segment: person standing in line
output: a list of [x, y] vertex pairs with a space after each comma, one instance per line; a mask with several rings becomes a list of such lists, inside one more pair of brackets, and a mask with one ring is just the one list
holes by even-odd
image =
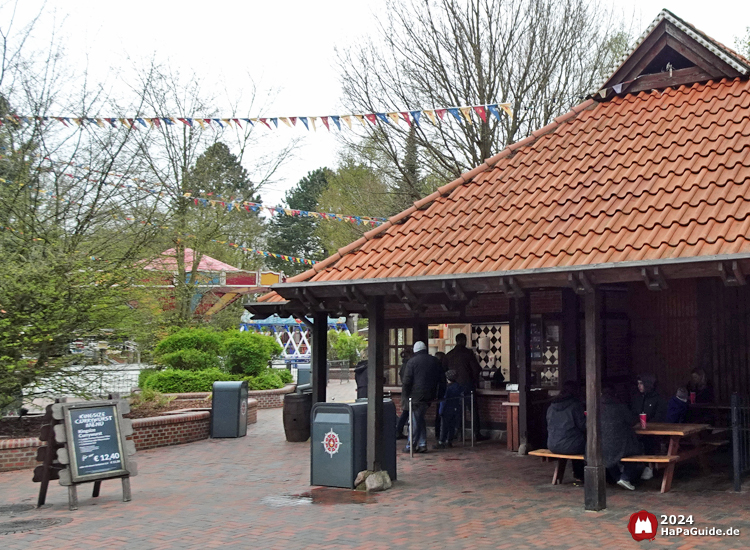
[[[439, 413], [435, 415], [435, 426], [434, 424], [435, 431], [435, 435], [436, 439], [439, 439], [441, 431], [441, 416]], [[441, 351], [439, 351], [434, 354], [434, 356], [440, 363], [442, 369], [442, 361], [446, 354]], [[446, 369], [443, 369], [444, 374]]]
[[442, 417], [441, 430], [438, 435], [437, 449], [443, 449], [447, 447], [453, 447], [452, 443], [459, 425], [460, 416], [462, 409], [460, 400], [463, 394], [463, 388], [456, 381], [457, 375], [455, 371], [450, 370], [445, 374], [448, 384], [443, 397], [443, 401], [439, 405], [438, 416]]
[[475, 402], [473, 408], [474, 412], [472, 420], [473, 431], [475, 440], [482, 441], [490, 439], [480, 433], [480, 421], [477, 403], [476, 402], [476, 391], [480, 377], [481, 369], [474, 351], [466, 346], [467, 342], [466, 334], [460, 333], [455, 336], [455, 347], [449, 352], [448, 352], [443, 360], [443, 367], [445, 371], [452, 370], [456, 371], [457, 375], [457, 383], [464, 388], [464, 393], [466, 397], [465, 403], [467, 409], [471, 409], [471, 402], [470, 396], [473, 391]]
[[[404, 398], [402, 393], [401, 402], [402, 411], [397, 423], [396, 434], [397, 432], [397, 439], [404, 439], [407, 437], [403, 432], [407, 422], [409, 413], [408, 408], [408, 399]], [[406, 347], [401, 353], [402, 364], [399, 370], [399, 379], [403, 385], [404, 374], [407, 362], [412, 356], [412, 352]]]
[[413, 345], [414, 356], [408, 361], [404, 370], [404, 376], [402, 382], [402, 402], [408, 407], [409, 399], [412, 399], [412, 440], [408, 441], [404, 452], [409, 452], [411, 445], [415, 445], [414, 450], [419, 453], [427, 453], [425, 414], [432, 401], [444, 392], [445, 380], [440, 363], [432, 356], [428, 354], [425, 342], [418, 341]]

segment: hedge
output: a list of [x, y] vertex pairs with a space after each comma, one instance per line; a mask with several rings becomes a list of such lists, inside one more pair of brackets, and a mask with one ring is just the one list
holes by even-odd
[[211, 392], [215, 381], [236, 381], [243, 380], [247, 381], [249, 390], [264, 390], [281, 388], [293, 381], [289, 371], [267, 368], [256, 376], [244, 376], [233, 375], [218, 369], [208, 369], [196, 371], [173, 369], [159, 371], [152, 369], [144, 369], [139, 376], [139, 384], [141, 388], [167, 393]]

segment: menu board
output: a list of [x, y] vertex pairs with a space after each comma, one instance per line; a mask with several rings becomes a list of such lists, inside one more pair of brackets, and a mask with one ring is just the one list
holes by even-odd
[[120, 434], [119, 415], [115, 405], [98, 405], [90, 407], [77, 407], [67, 409], [65, 422], [69, 435], [68, 446], [70, 454], [72, 475], [73, 481], [82, 481], [90, 476], [94, 476], [99, 479], [109, 477], [105, 474], [121, 475], [126, 472], [125, 462]]

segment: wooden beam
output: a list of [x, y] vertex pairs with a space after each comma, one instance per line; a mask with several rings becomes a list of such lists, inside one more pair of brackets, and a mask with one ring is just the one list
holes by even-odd
[[746, 278], [738, 262], [734, 261], [729, 264], [722, 262], [718, 263], [718, 268], [719, 274], [725, 286], [742, 286], [746, 284]]
[[384, 320], [384, 298], [380, 296], [373, 296], [368, 302], [368, 367], [367, 372], [368, 378], [367, 433], [367, 469], [374, 471], [381, 471], [383, 464], [383, 393], [386, 332]]
[[524, 291], [517, 281], [515, 277], [501, 277], [499, 280], [499, 290], [511, 298], [521, 298], [525, 295]]
[[518, 416], [519, 454], [526, 454], [528, 450], [528, 406], [530, 386], [530, 356], [529, 333], [530, 302], [528, 296], [514, 297], [515, 307], [514, 329], [515, 340], [514, 344], [516, 363], [518, 374], [519, 407]]
[[344, 287], [344, 289], [346, 295], [350, 301], [359, 303], [365, 305], [367, 304], [367, 300], [363, 293], [354, 285], [348, 285]]
[[326, 402], [327, 372], [327, 336], [328, 330], [327, 325], [328, 317], [326, 312], [317, 312], [313, 314], [312, 343], [312, 357], [311, 372], [313, 391], [313, 403], [322, 402]]
[[646, 284], [648, 289], [653, 291], [666, 290], [668, 286], [661, 268], [657, 267], [651, 267], [649, 268], [641, 268], [641, 274], [642, 278]]
[[466, 295], [461, 287], [458, 282], [454, 280], [455, 281], [442, 281], [442, 288], [446, 296], [452, 301], [466, 301], [467, 299]]
[[585, 272], [580, 272], [576, 273], [569, 273], [568, 276], [569, 284], [576, 294], [581, 295], [592, 292], [594, 288], [589, 278]]
[[601, 440], [601, 412], [600, 408], [601, 384], [602, 343], [601, 326], [601, 292], [598, 288], [585, 295], [585, 339], [587, 430], [587, 462], [584, 471], [585, 510], [598, 511], [606, 508], [606, 491], [605, 468], [602, 451]]

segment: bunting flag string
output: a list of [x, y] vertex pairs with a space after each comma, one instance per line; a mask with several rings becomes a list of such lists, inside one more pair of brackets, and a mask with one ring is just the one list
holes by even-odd
[[24, 116], [13, 114], [0, 117], [0, 126], [7, 124], [17, 127], [37, 123], [42, 125], [54, 122], [73, 128], [116, 128], [120, 127], [132, 130], [162, 129], [171, 126], [182, 125], [194, 130], [222, 130], [226, 127], [241, 129], [248, 126], [262, 125], [269, 130], [279, 129], [279, 119], [288, 128], [296, 127], [297, 120], [301, 121], [306, 130], [317, 131], [316, 122], [318, 118], [330, 133], [332, 124], [342, 132], [341, 120], [351, 130], [351, 116], [360, 121], [362, 125], [367, 126], [366, 120], [373, 126], [381, 125], [387, 127], [398, 126], [403, 121], [407, 127], [415, 126], [422, 127], [422, 114], [435, 126], [446, 121], [445, 114], [449, 113], [460, 123], [473, 124], [473, 117], [477, 115], [483, 124], [488, 122], [487, 112], [498, 120], [502, 120], [501, 111], [512, 118], [513, 114], [511, 103], [495, 103], [490, 104], [453, 107], [342, 115], [312, 116], [258, 117], [226, 117], [214, 118], [174, 116], [164, 117], [75, 117], [53, 116]]
[[[242, 250], [242, 251], [266, 257], [271, 257], [292, 263], [303, 265], [313, 265], [318, 262], [309, 259], [248, 248], [232, 242], [213, 239], [210, 241], [220, 244], [224, 244], [233, 248]], [[138, 221], [130, 217], [124, 216], [114, 216], [112, 217], [156, 227], [163, 229], [171, 229], [167, 226], [160, 226], [150, 222]], [[26, 235], [23, 231], [17, 230], [9, 226], [3, 226], [2, 229], [8, 231], [21, 235]], [[106, 261], [99, 257], [91, 256], [91, 260]], [[45, 239], [34, 237], [31, 241], [42, 241]], [[188, 235], [183, 238], [195, 237], [193, 235]]]
[[[361, 216], [292, 209], [279, 206], [269, 206], [249, 201], [236, 200], [233, 196], [228, 198], [213, 194], [207, 194], [209, 198], [194, 196], [192, 192], [185, 192], [179, 197], [189, 201], [196, 206], [211, 207], [217, 207], [229, 211], [233, 210], [251, 212], [265, 211], [272, 215], [283, 215], [293, 217], [306, 217], [331, 221], [342, 221], [358, 225], [364, 225], [376, 227], [387, 221], [386, 218], [366, 216]], [[80, 178], [74, 174], [65, 172], [61, 175], [74, 179], [85, 179], [92, 182], [124, 189], [131, 189], [161, 197], [170, 195], [167, 191], [126, 183], [117, 183], [91, 178]], [[87, 167], [70, 162], [53, 161], [46, 157], [47, 161], [103, 174], [105, 178], [110, 175]], [[55, 199], [62, 200], [71, 204], [80, 204], [74, 201], [62, 199], [50, 192], [41, 188], [35, 188], [34, 190]], [[0, 178], [0, 183], [13, 185], [12, 181]], [[146, 182], [135, 178], [128, 178], [135, 182]]]

